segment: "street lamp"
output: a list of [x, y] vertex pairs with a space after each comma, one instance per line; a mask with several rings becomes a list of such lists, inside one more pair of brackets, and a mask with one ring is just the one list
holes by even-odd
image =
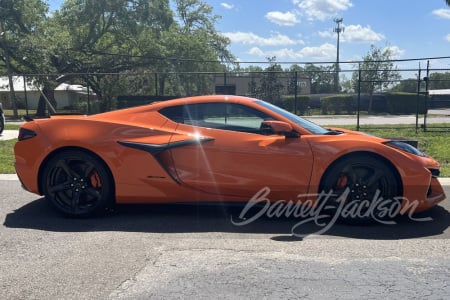
[[337, 33], [337, 53], [335, 70], [336, 72], [335, 76], [335, 80], [334, 85], [335, 83], [335, 88], [336, 92], [339, 92], [339, 70], [340, 72], [339, 65], [339, 51], [340, 37], [340, 33], [344, 31], [344, 27], [341, 27], [342, 21], [343, 23], [343, 18], [335, 18], [334, 21], [337, 25], [332, 31]]

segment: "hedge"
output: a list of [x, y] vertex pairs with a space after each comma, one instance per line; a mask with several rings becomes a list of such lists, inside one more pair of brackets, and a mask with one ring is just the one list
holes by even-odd
[[419, 108], [419, 114], [424, 114], [427, 112], [426, 103], [426, 95], [417, 95], [416, 93], [396, 92], [386, 94], [387, 108], [389, 114], [415, 114]]
[[321, 108], [322, 114], [327, 114], [332, 113], [337, 114], [341, 114], [345, 112], [349, 114], [354, 114], [354, 99], [352, 95], [335, 95], [333, 96], [328, 96], [320, 98]]
[[[308, 112], [310, 101], [310, 96], [308, 95], [300, 95], [302, 96], [297, 96], [297, 111], [300, 115], [304, 115]], [[295, 97], [294, 95], [290, 95], [288, 96], [282, 96], [281, 101], [282, 99], [282, 107], [288, 111], [296, 113], [294, 110], [295, 106], [294, 105], [295, 101]]]

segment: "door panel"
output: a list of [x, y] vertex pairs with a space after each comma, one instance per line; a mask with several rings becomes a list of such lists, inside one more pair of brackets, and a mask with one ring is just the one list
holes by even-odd
[[290, 191], [296, 194], [306, 194], [312, 168], [313, 158], [309, 144], [300, 138], [287, 138], [275, 135], [265, 135], [208, 128], [180, 124], [176, 131], [211, 138], [211, 140], [196, 144], [171, 148], [171, 153], [177, 175], [181, 183], [196, 189], [216, 194], [241, 197], [250, 197], [256, 193], [262, 188], [268, 187], [274, 192]]

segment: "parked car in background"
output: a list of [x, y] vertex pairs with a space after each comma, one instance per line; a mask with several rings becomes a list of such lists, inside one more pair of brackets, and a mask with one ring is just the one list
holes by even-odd
[[1, 102], [0, 104], [0, 134], [2, 133], [5, 127], [5, 118], [4, 113]]

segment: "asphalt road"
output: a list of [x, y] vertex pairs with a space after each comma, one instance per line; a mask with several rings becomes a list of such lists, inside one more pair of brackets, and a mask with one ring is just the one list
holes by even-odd
[[[291, 236], [291, 228], [300, 221], [294, 218], [263, 218], [244, 226], [233, 225], [230, 217], [240, 211], [225, 212], [221, 206], [122, 206], [109, 216], [93, 219], [67, 219], [55, 212], [45, 199], [22, 190], [18, 181], [13, 176], [0, 181], [0, 217], [3, 221], [0, 230], [0, 299], [267, 299], [377, 299], [381, 297], [391, 299], [448, 299], [450, 292], [450, 200], [418, 216], [422, 221], [400, 218], [395, 225], [350, 226], [337, 223], [322, 235], [310, 234], [303, 238]], [[302, 227], [305, 233], [317, 230], [311, 223]], [[444, 188], [450, 196], [450, 185]]]

